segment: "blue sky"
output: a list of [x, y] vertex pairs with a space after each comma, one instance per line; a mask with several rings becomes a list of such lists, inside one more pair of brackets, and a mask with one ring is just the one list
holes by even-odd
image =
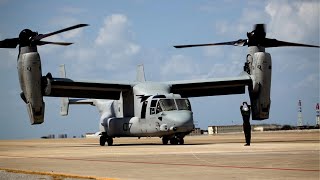
[[[246, 32], [252, 30], [253, 24], [264, 22], [267, 26], [267, 37], [288, 41], [319, 45], [319, 17], [320, 1], [286, 1], [282, 0], [254, 1], [171, 1], [147, 1], [143, 0], [121, 1], [48, 1], [32, 0], [24, 4], [20, 1], [0, 0], [0, 39], [17, 37], [22, 29], [29, 28], [42, 34], [79, 23], [89, 23], [89, 27], [51, 37], [45, 40], [66, 41], [76, 42], [73, 46], [61, 47], [47, 45], [39, 48], [42, 61], [42, 67], [43, 75], [50, 71], [54, 76], [58, 76], [58, 65], [66, 64], [67, 76], [72, 79], [105, 80], [135, 80], [136, 66], [144, 63], [147, 81], [170, 81], [174, 80], [237, 76], [241, 71], [246, 56], [247, 48], [230, 46], [222, 47], [208, 47], [188, 49], [174, 49], [172, 45], [179, 44], [204, 43], [230, 41], [246, 37]], [[29, 122], [26, 106], [19, 96], [20, 90], [16, 68], [16, 59], [18, 50], [0, 49], [0, 78], [1, 82], [0, 93], [0, 139], [36, 138], [49, 134], [60, 134], [65, 133], [78, 136], [87, 132], [96, 132], [98, 128], [99, 117], [97, 109], [91, 106], [71, 106], [68, 117], [59, 116], [60, 103], [59, 98], [45, 98], [46, 106], [45, 122], [41, 125], [31, 126]], [[315, 105], [319, 100], [319, 49], [313, 48], [271, 48], [266, 50], [272, 55], [273, 65], [270, 119], [262, 123], [290, 124], [294, 126], [297, 122], [298, 100], [302, 99], [304, 124], [315, 125]], [[248, 94], [240, 95], [191, 98], [194, 114], [194, 118], [200, 128], [206, 129], [208, 125], [242, 124], [239, 108], [240, 102], [249, 100]]]

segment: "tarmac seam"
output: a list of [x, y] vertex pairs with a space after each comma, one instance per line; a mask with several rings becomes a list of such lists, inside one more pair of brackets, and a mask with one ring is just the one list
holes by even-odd
[[217, 165], [209, 164], [211, 165], [199, 164], [195, 164], [175, 163], [170, 163], [154, 162], [134, 161], [130, 161], [102, 160], [89, 159], [69, 158], [49, 157], [38, 157], [18, 156], [6, 156], [0, 155], [0, 156], [4, 157], [21, 158], [32, 158], [45, 159], [64, 160], [84, 161], [97, 162], [102, 162], [117, 163], [121, 163], [140, 164], [144, 164], [163, 165], [180, 166], [199, 167], [203, 167], [222, 168], [226, 168], [241, 169], [245, 169], [264, 170], [270, 170], [287, 171], [291, 171], [310, 172], [320, 172], [320, 169], [311, 169], [291, 168], [284, 168], [268, 167], [264, 167], [244, 166], [224, 165]]

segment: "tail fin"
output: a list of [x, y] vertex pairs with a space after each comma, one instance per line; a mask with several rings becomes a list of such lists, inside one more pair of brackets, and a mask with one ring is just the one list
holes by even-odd
[[62, 78], [66, 78], [66, 76], [65, 65], [63, 64], [62, 63], [59, 67], [60, 77]]
[[69, 104], [84, 104], [95, 105], [96, 101], [95, 99], [76, 99], [62, 98], [62, 99], [61, 103], [62, 102], [60, 111], [60, 115], [64, 116], [68, 115]]
[[69, 98], [61, 98], [61, 102], [60, 115], [63, 116], [67, 116], [68, 115], [69, 103]]
[[139, 82], [145, 82], [146, 81], [145, 78], [144, 68], [143, 64], [139, 65], [138, 65], [137, 69], [137, 73], [136, 80]]
[[[60, 115], [62, 116], [66, 116], [68, 115], [69, 103], [69, 98], [67, 97], [63, 97], [62, 99], [61, 97], [61, 102]], [[66, 78], [66, 75], [65, 66], [66, 65], [62, 64], [59, 66], [60, 76], [62, 78]]]

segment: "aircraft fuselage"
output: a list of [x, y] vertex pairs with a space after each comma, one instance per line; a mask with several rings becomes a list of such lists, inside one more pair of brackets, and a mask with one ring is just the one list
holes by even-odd
[[[194, 129], [193, 117], [193, 113], [191, 110], [191, 104], [187, 98], [181, 98], [181, 96], [177, 94], [168, 93], [169, 86], [165, 84], [142, 82], [133, 87], [133, 93], [122, 94], [121, 100], [114, 100], [110, 101], [106, 100], [96, 100], [95, 106], [98, 106], [101, 115], [100, 124], [100, 130], [105, 136], [112, 137], [123, 137], [127, 136], [136, 137], [166, 137], [170, 139], [176, 136], [182, 138]], [[122, 99], [132, 99], [127, 96], [132, 96], [133, 100], [133, 106]], [[130, 114], [133, 113], [132, 116], [125, 116]]]

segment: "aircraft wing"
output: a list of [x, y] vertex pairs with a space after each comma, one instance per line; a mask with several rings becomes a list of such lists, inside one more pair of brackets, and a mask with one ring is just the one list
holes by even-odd
[[171, 93], [179, 94], [183, 97], [190, 97], [213, 96], [221, 95], [238, 94], [244, 94], [245, 92], [245, 86], [250, 85], [252, 84], [252, 80], [248, 74], [244, 72], [240, 76], [227, 78], [213, 78], [201, 80], [190, 80], [178, 81], [168, 82], [171, 86]]
[[45, 96], [58, 97], [64, 97], [85, 98], [106, 99], [119, 100], [121, 92], [131, 91], [134, 84], [132, 83], [111, 82], [94, 82], [78, 81], [74, 81], [70, 79], [66, 78], [52, 78], [48, 84], [47, 82], [47, 86], [45, 89]]

